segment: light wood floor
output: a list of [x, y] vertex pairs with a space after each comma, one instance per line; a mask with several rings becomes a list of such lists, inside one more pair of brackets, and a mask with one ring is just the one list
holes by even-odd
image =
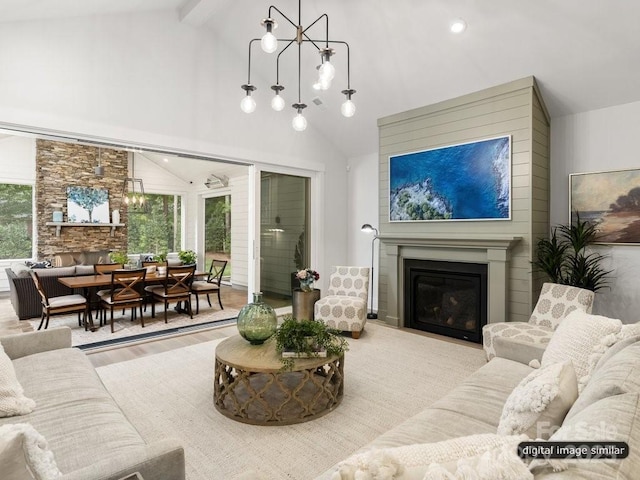
[[[225, 337], [236, 333], [235, 325], [226, 327], [204, 330], [164, 339], [153, 340], [133, 345], [117, 347], [102, 351], [86, 352], [95, 367], [129, 360], [212, 340]], [[8, 292], [1, 292], [0, 297], [0, 335], [19, 333], [32, 330], [30, 323], [19, 320], [11, 305]], [[223, 285], [221, 293], [222, 301], [225, 308], [241, 309], [247, 302], [247, 288], [234, 287]], [[291, 304], [290, 298], [280, 295], [264, 294], [264, 301], [275, 308], [287, 307]], [[217, 301], [214, 295], [211, 302]], [[207, 302], [204, 296], [201, 301]]]

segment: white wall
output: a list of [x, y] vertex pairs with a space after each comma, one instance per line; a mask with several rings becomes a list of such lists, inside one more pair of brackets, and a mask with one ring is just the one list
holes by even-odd
[[[551, 225], [564, 224], [568, 223], [569, 209], [568, 176], [573, 173], [597, 172], [633, 168], [639, 168], [637, 146], [640, 135], [640, 102], [627, 104], [553, 119], [551, 125], [551, 206]], [[595, 295], [594, 313], [619, 318], [625, 322], [640, 322], [640, 297], [638, 293], [637, 280], [640, 269], [640, 246], [609, 245], [597, 248], [600, 252], [610, 257], [605, 266], [614, 270], [608, 288], [603, 289]]]
[[274, 113], [269, 123], [242, 112], [238, 106], [243, 93], [239, 87], [246, 75], [245, 67], [230, 60], [236, 56], [211, 31], [179, 22], [175, 14], [168, 11], [133, 15], [117, 15], [4, 24], [0, 32], [0, 62], [2, 66], [2, 87], [0, 91], [0, 124], [57, 131], [66, 134], [196, 153], [207, 156], [273, 165], [292, 166], [323, 173], [322, 190], [316, 198], [322, 201], [316, 239], [322, 243], [314, 268], [326, 272], [330, 265], [345, 262], [347, 257], [346, 224], [346, 158], [313, 128], [313, 124], [303, 133], [293, 132], [290, 125], [291, 116]]
[[375, 228], [379, 228], [377, 221], [379, 217], [378, 166], [378, 154], [375, 152], [369, 155], [349, 159], [348, 166], [347, 203], [349, 207], [347, 225], [348, 256], [347, 265], [371, 266], [371, 255], [372, 243], [375, 251], [374, 256], [374, 273], [371, 279], [374, 285], [373, 294], [373, 310], [377, 312], [378, 284], [378, 263], [380, 243], [378, 239], [373, 243], [374, 234], [361, 232], [362, 224], [370, 224]]

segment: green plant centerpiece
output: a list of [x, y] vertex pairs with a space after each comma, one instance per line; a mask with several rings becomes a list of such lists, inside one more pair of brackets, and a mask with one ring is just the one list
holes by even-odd
[[544, 272], [552, 282], [587, 289], [595, 292], [607, 284], [606, 276], [612, 271], [603, 269], [600, 262], [607, 257], [597, 252], [588, 252], [588, 247], [595, 243], [598, 237], [597, 225], [587, 221], [583, 221], [576, 213], [576, 221], [569, 225], [560, 225], [552, 229], [551, 238], [538, 240], [535, 260], [532, 262], [535, 269]]
[[154, 260], [160, 263], [166, 263], [167, 261], [167, 257], [168, 253], [166, 250], [155, 255], [154, 256]]
[[125, 265], [126, 264], [128, 264], [129, 260], [127, 255], [126, 252], [120, 251], [113, 251], [108, 254], [110, 259], [113, 263]]
[[192, 250], [181, 250], [178, 255], [180, 260], [181, 260], [184, 265], [190, 265], [195, 264], [197, 260], [197, 256], [195, 252]]
[[295, 355], [291, 357], [282, 356], [283, 370], [291, 370], [294, 364], [295, 358], [327, 356], [342, 356], [348, 349], [348, 342], [342, 335], [341, 331], [327, 327], [324, 323], [312, 320], [295, 320], [292, 315], [285, 315], [274, 336], [276, 344], [276, 349], [281, 355], [291, 352]]

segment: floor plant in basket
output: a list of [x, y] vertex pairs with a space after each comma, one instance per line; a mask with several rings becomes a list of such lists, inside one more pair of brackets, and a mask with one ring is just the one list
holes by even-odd
[[348, 342], [342, 335], [341, 331], [327, 327], [323, 322], [312, 320], [296, 320], [290, 315], [286, 315], [278, 327], [274, 336], [276, 344], [276, 349], [282, 356], [283, 369], [289, 370], [293, 367], [295, 358], [307, 358], [325, 356], [339, 356], [348, 350]]

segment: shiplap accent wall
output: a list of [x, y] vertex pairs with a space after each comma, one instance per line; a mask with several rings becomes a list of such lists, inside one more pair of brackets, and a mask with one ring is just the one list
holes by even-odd
[[248, 271], [249, 267], [248, 248], [249, 235], [248, 230], [248, 222], [249, 206], [248, 197], [249, 175], [236, 176], [229, 179], [229, 186], [231, 190], [231, 262], [232, 268], [231, 281], [233, 285], [248, 286]]
[[[379, 189], [380, 195], [379, 228], [381, 236], [406, 234], [410, 236], [425, 234], [448, 235], [452, 238], [464, 238], [470, 235], [512, 235], [522, 238], [512, 249], [508, 275], [508, 321], [527, 321], [540, 290], [539, 276], [532, 271], [531, 262], [537, 240], [548, 235], [549, 223], [549, 117], [533, 76], [519, 80], [447, 101], [379, 119]], [[389, 179], [388, 166], [389, 156], [456, 144], [481, 140], [510, 134], [512, 143], [512, 199], [511, 220], [489, 221], [457, 221], [389, 222]], [[378, 315], [386, 320], [388, 308], [389, 269], [386, 263], [385, 245], [383, 238], [380, 253], [379, 295]], [[399, 279], [393, 279], [395, 286]], [[400, 326], [405, 324], [399, 319]]]

